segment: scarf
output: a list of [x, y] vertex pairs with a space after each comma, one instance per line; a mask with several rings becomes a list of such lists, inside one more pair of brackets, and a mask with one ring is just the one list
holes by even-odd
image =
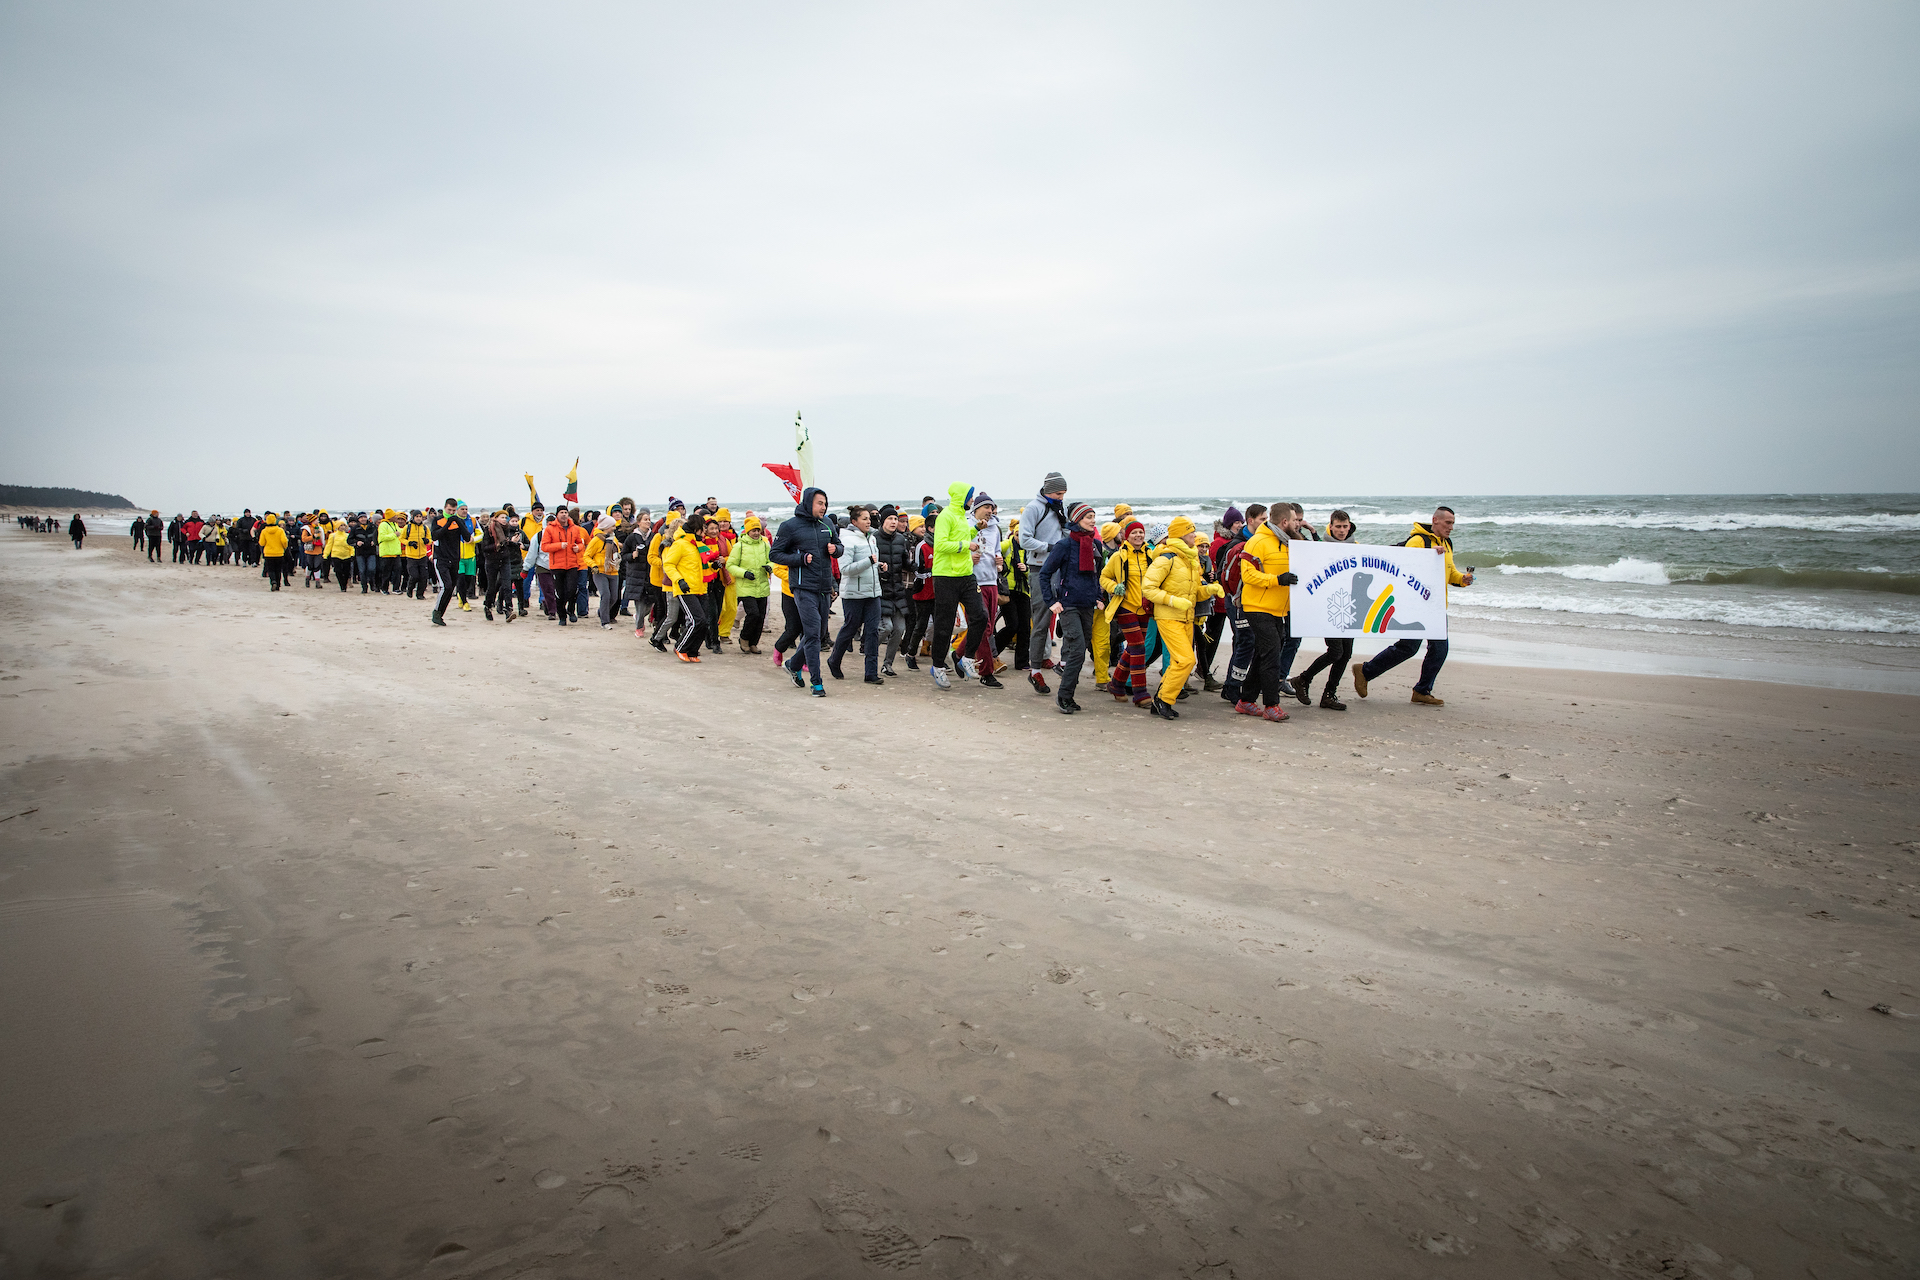
[[1086, 573], [1097, 569], [1096, 548], [1099, 544], [1098, 534], [1082, 531], [1076, 528], [1070, 533], [1078, 545], [1078, 569]]

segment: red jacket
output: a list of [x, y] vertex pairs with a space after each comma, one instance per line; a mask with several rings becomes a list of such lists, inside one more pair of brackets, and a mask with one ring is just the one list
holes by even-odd
[[583, 552], [587, 539], [584, 529], [575, 523], [562, 527], [557, 523], [549, 523], [542, 534], [541, 547], [549, 559], [549, 567], [553, 570], [569, 570], [583, 567], [584, 561]]

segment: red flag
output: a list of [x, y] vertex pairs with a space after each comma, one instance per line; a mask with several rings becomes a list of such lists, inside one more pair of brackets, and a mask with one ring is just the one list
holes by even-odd
[[803, 491], [800, 472], [794, 467], [788, 464], [770, 463], [762, 466], [781, 480], [797, 505], [803, 497]]

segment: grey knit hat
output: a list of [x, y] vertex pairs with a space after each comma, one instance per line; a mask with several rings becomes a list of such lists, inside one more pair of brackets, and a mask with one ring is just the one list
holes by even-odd
[[1040, 491], [1043, 495], [1065, 493], [1069, 487], [1064, 477], [1059, 472], [1050, 472], [1043, 481]]

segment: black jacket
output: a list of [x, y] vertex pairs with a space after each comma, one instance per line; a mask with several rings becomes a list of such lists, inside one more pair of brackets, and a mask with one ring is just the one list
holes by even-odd
[[882, 598], [897, 601], [904, 601], [910, 597], [912, 590], [911, 535], [900, 531], [892, 534], [878, 532], [874, 535], [878, 550], [878, 561], [885, 571], [880, 576]]
[[[814, 517], [811, 513], [814, 497], [824, 492], [814, 487], [805, 489], [792, 517], [782, 521], [776, 533], [770, 554], [772, 561], [787, 567], [789, 587], [796, 595], [802, 590], [826, 596], [834, 590], [832, 563], [841, 551], [836, 529], [830, 519]], [[806, 563], [808, 554], [814, 558], [811, 564]]]

